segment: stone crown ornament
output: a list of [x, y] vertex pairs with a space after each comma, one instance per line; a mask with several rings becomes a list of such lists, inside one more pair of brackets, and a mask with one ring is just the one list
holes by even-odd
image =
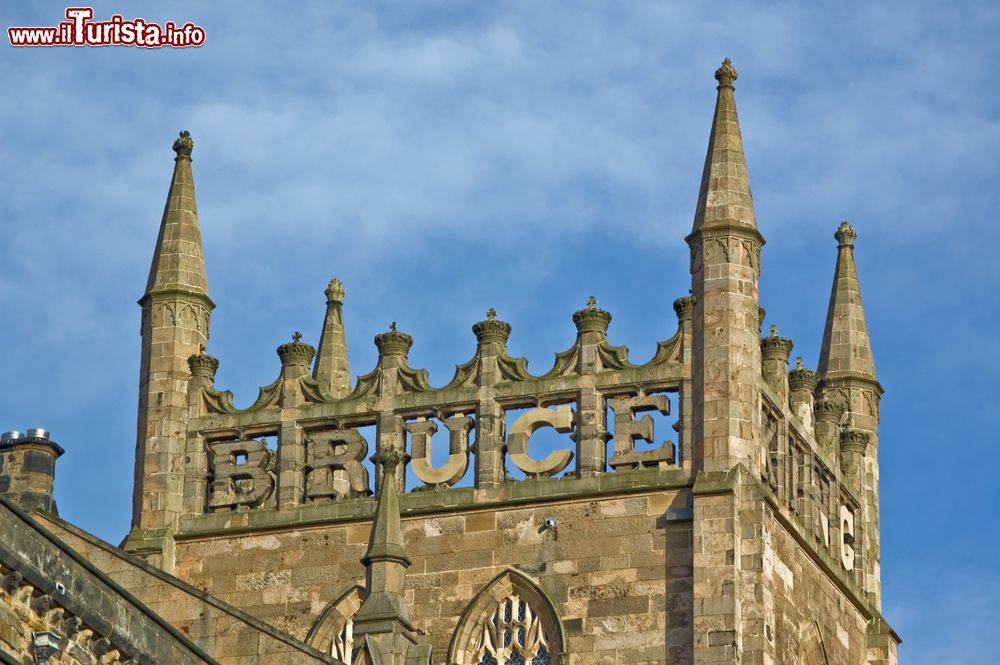
[[805, 368], [801, 356], [796, 359], [796, 368], [789, 372], [789, 386], [791, 391], [803, 391], [812, 392], [816, 387], [818, 383], [818, 375], [815, 371]]
[[277, 352], [283, 366], [309, 365], [315, 355], [316, 351], [314, 347], [306, 343], [300, 341], [302, 336], [297, 331], [293, 336], [293, 340], [278, 347]]
[[474, 324], [472, 330], [476, 336], [480, 344], [493, 343], [505, 344], [508, 339], [512, 329], [510, 324], [497, 318], [495, 309], [490, 308], [487, 313], [487, 318]]
[[213, 380], [219, 365], [219, 360], [209, 355], [205, 351], [203, 346], [200, 352], [189, 357], [188, 363], [192, 376], [206, 377]]
[[793, 346], [793, 342], [789, 339], [778, 336], [777, 326], [771, 326], [770, 335], [762, 338], [761, 342], [762, 348], [762, 354], [765, 359], [772, 359], [783, 358], [787, 360]]
[[851, 429], [846, 429], [840, 432], [840, 442], [841, 450], [845, 453], [856, 453], [863, 456], [866, 452], [870, 439], [869, 433]]
[[693, 316], [694, 309], [698, 299], [692, 295], [678, 298], [674, 301], [673, 306], [675, 312], [679, 319], [683, 320]]
[[401, 355], [406, 356], [413, 343], [413, 338], [409, 335], [397, 330], [395, 322], [392, 322], [389, 331], [376, 335], [374, 341], [380, 355]]
[[185, 158], [190, 160], [191, 158], [194, 143], [189, 132], [185, 130], [180, 132], [179, 137], [173, 143], [172, 148], [177, 155], [177, 158]]
[[597, 308], [597, 299], [592, 296], [588, 299], [586, 308], [579, 310], [573, 314], [573, 321], [576, 326], [579, 333], [588, 332], [593, 332], [606, 333], [613, 316], [608, 311]]

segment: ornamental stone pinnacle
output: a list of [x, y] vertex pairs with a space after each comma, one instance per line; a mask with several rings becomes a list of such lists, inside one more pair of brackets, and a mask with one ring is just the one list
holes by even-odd
[[351, 393], [351, 380], [346, 341], [343, 307], [345, 292], [342, 282], [334, 277], [325, 289], [326, 303], [326, 311], [313, 372], [313, 376], [327, 391], [332, 397], [343, 398]]
[[738, 77], [738, 72], [732, 64], [731, 58], [726, 57], [719, 69], [716, 70], [715, 77], [718, 82], [720, 87], [727, 87], [732, 88], [735, 81]]
[[211, 356], [206, 353], [203, 346], [199, 353], [189, 357], [188, 362], [192, 376], [205, 377], [214, 380], [219, 364], [219, 360]]
[[172, 148], [175, 152], [177, 156], [176, 159], [188, 159], [190, 162], [194, 143], [189, 132], [185, 130], [180, 132], [179, 136], [173, 143]]

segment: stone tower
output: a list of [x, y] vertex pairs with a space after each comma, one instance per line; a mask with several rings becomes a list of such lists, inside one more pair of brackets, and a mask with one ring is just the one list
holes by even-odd
[[[514, 327], [492, 309], [472, 327], [478, 348], [446, 384], [409, 365], [414, 338], [392, 326], [374, 338], [379, 360], [370, 372], [351, 377], [345, 331], [344, 286], [330, 282], [318, 351], [298, 335], [278, 347], [277, 379], [241, 408], [214, 383], [219, 360], [207, 354], [209, 300], [190, 168], [191, 138], [185, 133], [174, 143], [177, 159], [143, 306], [142, 354], [134, 529], [125, 547], [212, 598], [260, 621], [286, 645], [273, 648], [241, 642], [214, 654], [223, 662], [264, 661], [289, 645], [324, 662], [354, 665], [585, 665], [593, 663], [663, 664], [895, 665], [898, 639], [879, 610], [878, 407], [880, 396], [855, 266], [853, 229], [845, 222], [837, 232], [838, 257], [818, 369], [788, 362], [793, 345], [773, 324], [765, 335], [758, 288], [763, 240], [754, 210], [735, 99], [736, 70], [728, 58], [716, 72], [715, 110], [689, 244], [691, 284], [678, 287], [676, 328], [660, 332], [652, 360], [634, 364], [625, 347], [613, 345], [612, 315], [591, 298], [572, 317], [576, 341], [539, 374], [506, 349]], [[561, 441], [542, 451], [531, 438], [541, 429], [555, 430]]]

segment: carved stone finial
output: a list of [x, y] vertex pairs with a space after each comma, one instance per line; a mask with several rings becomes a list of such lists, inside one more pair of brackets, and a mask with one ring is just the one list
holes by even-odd
[[763, 327], [763, 323], [765, 319], [766, 315], [766, 310], [762, 307], [758, 306], [758, 331], [761, 332]]
[[394, 473], [398, 465], [403, 462], [404, 456], [396, 447], [388, 446], [381, 449], [376, 456], [377, 463], [382, 467], [384, 472], [392, 474]]
[[193, 149], [193, 140], [188, 131], [185, 130], [180, 132], [179, 137], [173, 143], [172, 148], [175, 152], [178, 159], [182, 158], [190, 160]]
[[803, 370], [804, 369], [804, 365], [803, 360], [801, 356], [797, 357], [796, 358], [796, 365], [795, 369], [799, 371]]
[[847, 405], [838, 399], [832, 398], [823, 398], [816, 401], [815, 406], [815, 415], [817, 422], [829, 422], [836, 423], [840, 421], [841, 417], [847, 410]]
[[843, 220], [834, 236], [838, 243], [838, 247], [853, 247], [857, 234], [849, 222]]
[[483, 344], [494, 342], [505, 344], [511, 332], [511, 325], [508, 323], [497, 318], [497, 314], [494, 308], [490, 308], [487, 312], [487, 318], [474, 324], [472, 330], [476, 336], [479, 343]]
[[787, 368], [787, 363], [788, 357], [793, 347], [793, 342], [789, 339], [778, 336], [776, 325], [772, 325], [770, 335], [761, 339], [762, 356], [766, 360], [773, 359], [777, 360], [780, 359], [785, 363], [782, 372]]
[[219, 364], [219, 360], [207, 354], [204, 345], [200, 345], [200, 352], [189, 357], [188, 362], [189, 368], [192, 376], [199, 377], [205, 377], [214, 380]]
[[612, 315], [607, 311], [597, 307], [597, 300], [593, 295], [587, 300], [585, 308], [577, 311], [573, 314], [573, 320], [579, 333], [590, 332], [606, 333], [612, 319]]
[[302, 335], [297, 330], [292, 337], [292, 341], [284, 344], [278, 347], [277, 352], [282, 363], [282, 366], [303, 365], [309, 366], [316, 352], [315, 348], [307, 343], [301, 342]]
[[697, 301], [696, 297], [692, 295], [687, 295], [689, 296], [679, 298], [674, 301], [673, 307], [679, 320], [683, 320], [690, 319], [693, 315], [694, 309]]
[[325, 293], [328, 303], [335, 302], [343, 303], [345, 295], [345, 290], [342, 283], [338, 278], [334, 278], [329, 283], [325, 291]]
[[401, 355], [406, 356], [413, 343], [413, 337], [397, 330], [396, 323], [394, 320], [390, 325], [390, 330], [386, 332], [376, 335], [374, 340], [380, 355]]
[[719, 69], [715, 73], [715, 78], [719, 83], [719, 87], [727, 87], [732, 88], [735, 80], [737, 80], [738, 76], [737, 70], [733, 67], [731, 59], [726, 57]]
[[852, 429], [845, 429], [840, 432], [840, 445], [843, 453], [856, 453], [864, 457], [871, 437], [868, 433]]

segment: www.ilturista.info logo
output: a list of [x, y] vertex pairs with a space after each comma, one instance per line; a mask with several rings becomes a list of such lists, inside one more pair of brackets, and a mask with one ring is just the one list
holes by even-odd
[[53, 27], [11, 27], [7, 29], [10, 44], [15, 47], [90, 46], [134, 46], [146, 48], [170, 47], [174, 48], [199, 47], [205, 42], [206, 34], [204, 28], [189, 22], [180, 27], [170, 20], [162, 25], [148, 22], [141, 18], [125, 20], [122, 15], [112, 15], [109, 21], [93, 21], [94, 12], [92, 7], [70, 7], [65, 10], [66, 20]]

